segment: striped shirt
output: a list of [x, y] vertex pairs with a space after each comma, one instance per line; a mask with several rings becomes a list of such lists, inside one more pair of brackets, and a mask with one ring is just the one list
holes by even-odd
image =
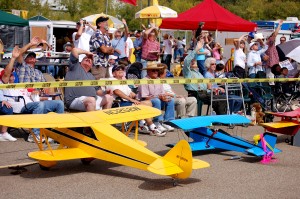
[[157, 54], [153, 53], [150, 53], [151, 51], [160, 52], [160, 48], [159, 41], [158, 43], [155, 39], [155, 41], [151, 41], [148, 39], [144, 39], [142, 45], [142, 59], [149, 61], [154, 61], [158, 60], [158, 58]]

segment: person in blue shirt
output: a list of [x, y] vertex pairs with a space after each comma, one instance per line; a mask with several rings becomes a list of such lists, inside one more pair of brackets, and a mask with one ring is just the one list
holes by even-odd
[[141, 62], [142, 46], [143, 38], [141, 36], [141, 31], [138, 30], [135, 35], [136, 38], [134, 42], [133, 43], [134, 47], [135, 51], [134, 49], [134, 53], [136, 60], [136, 62]]

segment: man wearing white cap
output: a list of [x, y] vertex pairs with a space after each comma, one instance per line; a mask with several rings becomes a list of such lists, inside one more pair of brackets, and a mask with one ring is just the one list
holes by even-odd
[[109, 55], [107, 66], [108, 71], [107, 74], [108, 77], [113, 77], [112, 71], [112, 67], [113, 68], [116, 64], [117, 66], [116, 61], [118, 58], [117, 56], [113, 55]]
[[[249, 44], [250, 50], [250, 51], [248, 54], [247, 60], [247, 64], [249, 69], [249, 77], [251, 78], [255, 78], [258, 71], [263, 71], [261, 56], [268, 48], [268, 47], [269, 46], [264, 44], [262, 39], [260, 38], [252, 40], [253, 41]], [[257, 45], [259, 45], [262, 47], [259, 51], [259, 46]]]

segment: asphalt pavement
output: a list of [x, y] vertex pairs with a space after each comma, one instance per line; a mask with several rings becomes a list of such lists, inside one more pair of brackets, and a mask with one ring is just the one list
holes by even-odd
[[[127, 167], [114, 164], [99, 160], [95, 160], [88, 166], [81, 164], [80, 160], [75, 160], [59, 162], [55, 167], [48, 171], [41, 170], [38, 165], [26, 166], [26, 170], [16, 175], [11, 174], [14, 170], [6, 168], [0, 170], [1, 193], [0, 198], [95, 198], [201, 198], [279, 198], [295, 199], [300, 197], [300, 191], [298, 187], [300, 183], [300, 148], [285, 143], [287, 136], [278, 134], [278, 142], [276, 146], [284, 152], [275, 155], [277, 161], [267, 165], [261, 164], [258, 158], [231, 151], [214, 151], [193, 153], [194, 157], [210, 163], [211, 167], [194, 171], [189, 179], [178, 181], [178, 186], [174, 187], [171, 178]], [[27, 152], [38, 150], [36, 144], [25, 142], [22, 138], [23, 134], [16, 131], [12, 134], [18, 138], [18, 142], [0, 142], [0, 166], [34, 161], [27, 157]], [[149, 149], [160, 155], [166, 154], [169, 149], [166, 144], [175, 143], [182, 139], [189, 140], [179, 129], [169, 133], [164, 137], [158, 137], [141, 134], [139, 139], [146, 141]], [[223, 128], [228, 133], [242, 137], [251, 141], [253, 136], [265, 130], [259, 126], [251, 126], [247, 127], [237, 127], [233, 129]], [[172, 85], [178, 94], [186, 94], [182, 86]], [[241, 159], [231, 160], [224, 160], [234, 156], [241, 156]], [[203, 108], [204, 113], [207, 108]]]

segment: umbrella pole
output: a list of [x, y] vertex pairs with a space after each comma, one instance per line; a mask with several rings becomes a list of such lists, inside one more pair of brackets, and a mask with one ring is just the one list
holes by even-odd
[[108, 8], [108, 0], [106, 0], [106, 8], [105, 13], [107, 16]]

